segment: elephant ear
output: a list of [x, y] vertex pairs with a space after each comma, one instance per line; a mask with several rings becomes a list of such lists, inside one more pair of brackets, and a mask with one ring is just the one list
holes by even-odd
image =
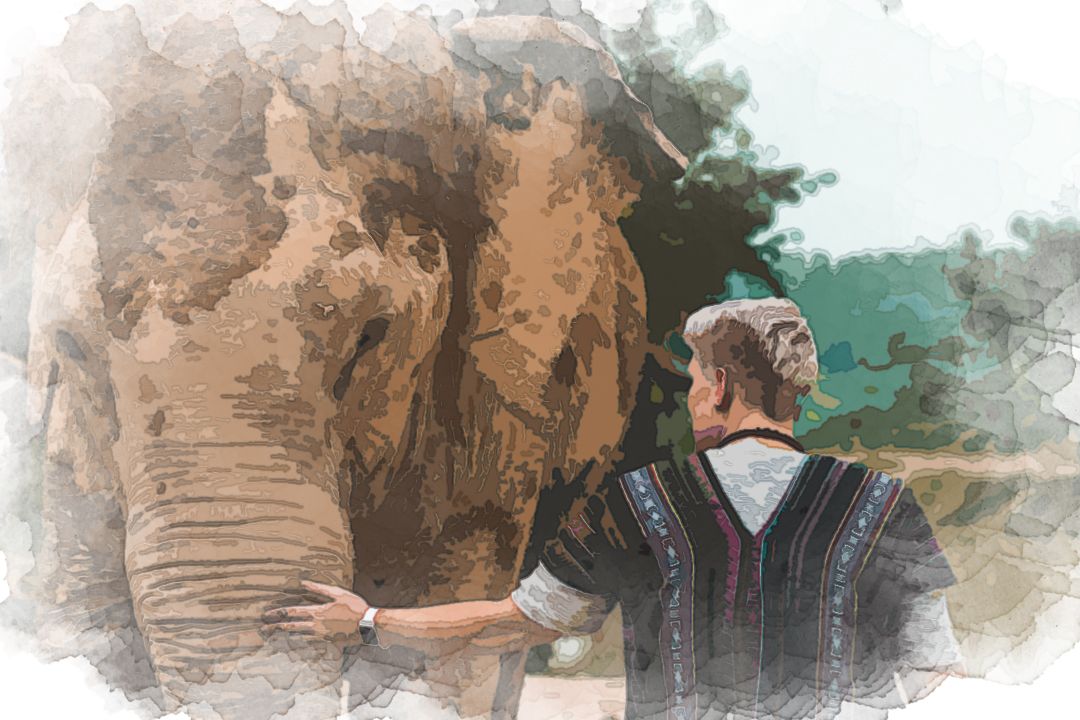
[[649, 183], [668, 183], [683, 174], [687, 160], [655, 126], [651, 113], [622, 80], [612, 57], [578, 27], [543, 17], [490, 17], [460, 22], [451, 29], [451, 43], [462, 74], [479, 78], [486, 115], [484, 150], [475, 174], [481, 186], [476, 193], [491, 227], [475, 248], [474, 325], [470, 347], [477, 371], [495, 383], [503, 400], [532, 418], [542, 419], [547, 436], [565, 421], [571, 436], [590, 430], [589, 414], [606, 423], [628, 414], [640, 367], [645, 303], [643, 278], [619, 225]]

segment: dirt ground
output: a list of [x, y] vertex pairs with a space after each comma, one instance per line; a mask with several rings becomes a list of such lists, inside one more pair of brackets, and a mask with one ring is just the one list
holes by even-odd
[[623, 678], [605, 677], [570, 678], [531, 675], [526, 677], [517, 720], [622, 720], [623, 712], [625, 687]]

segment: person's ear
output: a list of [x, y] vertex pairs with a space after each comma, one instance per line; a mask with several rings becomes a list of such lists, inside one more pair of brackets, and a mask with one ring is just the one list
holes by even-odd
[[732, 398], [730, 385], [728, 381], [728, 376], [725, 370], [718, 367], [715, 371], [715, 384], [716, 390], [715, 392], [714, 403], [718, 411], [725, 412], [730, 408]]

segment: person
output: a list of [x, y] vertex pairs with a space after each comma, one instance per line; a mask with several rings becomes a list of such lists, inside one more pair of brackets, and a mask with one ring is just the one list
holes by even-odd
[[730, 301], [702, 308], [687, 319], [682, 334], [693, 354], [687, 367], [692, 381], [687, 399], [697, 451], [690, 457], [663, 459], [628, 473], [609, 473], [598, 489], [563, 509], [563, 522], [544, 550], [539, 564], [507, 598], [420, 608], [373, 608], [349, 591], [308, 582], [305, 587], [328, 597], [327, 604], [273, 609], [266, 618], [273, 628], [359, 643], [358, 622], [373, 634], [364, 642], [407, 643], [437, 654], [446, 643], [502, 653], [596, 630], [617, 603], [623, 615], [627, 718], [802, 718], [876, 714], [923, 696], [948, 674], [963, 670], [942, 590], [956, 581], [922, 510], [901, 480], [859, 464], [805, 452], [792, 433], [801, 400], [817, 377], [817, 352], [808, 326], [793, 301], [772, 298]]

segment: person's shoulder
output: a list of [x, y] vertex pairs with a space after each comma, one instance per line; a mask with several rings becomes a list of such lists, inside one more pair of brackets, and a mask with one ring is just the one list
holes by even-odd
[[607, 480], [617, 481], [628, 476], [638, 475], [642, 473], [654, 472], [664, 468], [677, 465], [686, 462], [686, 457], [682, 457], [670, 449], [663, 448], [657, 450], [644, 458], [640, 456], [629, 462], [616, 463]]
[[904, 477], [862, 461], [824, 453], [812, 452], [806, 452], [805, 461], [808, 466], [812, 465], [822, 469], [830, 469], [855, 473], [867, 476], [876, 481], [886, 482], [901, 489], [906, 489], [906, 483]]
[[677, 457], [681, 454], [678, 449], [666, 446], [652, 447], [638, 452], [626, 454], [619, 462], [615, 463], [616, 468], [626, 471], [642, 469], [656, 462], [669, 461]]

